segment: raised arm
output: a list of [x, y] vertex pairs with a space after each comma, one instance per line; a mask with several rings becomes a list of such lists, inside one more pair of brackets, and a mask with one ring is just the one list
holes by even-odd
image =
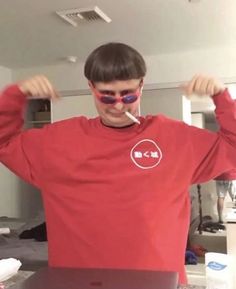
[[207, 96], [211, 96], [216, 107], [215, 112], [217, 121], [219, 125], [219, 130], [216, 134], [205, 130], [195, 129], [191, 129], [191, 144], [193, 157], [195, 161], [196, 166], [192, 182], [194, 183], [206, 181], [213, 178], [223, 172], [236, 167], [236, 102], [231, 97], [225, 85], [218, 80], [213, 78], [201, 75], [196, 75], [185, 85], [183, 86], [185, 94], [189, 96], [194, 93], [200, 97]]
[[37, 76], [10, 86], [3, 90], [0, 96], [0, 161], [16, 174], [25, 180], [39, 187], [39, 174], [41, 161], [41, 152], [44, 141], [44, 136], [47, 129], [34, 129], [23, 131], [24, 115], [27, 103], [27, 99], [32, 98], [45, 98], [54, 99], [58, 98], [57, 94], [49, 81], [43, 76]]

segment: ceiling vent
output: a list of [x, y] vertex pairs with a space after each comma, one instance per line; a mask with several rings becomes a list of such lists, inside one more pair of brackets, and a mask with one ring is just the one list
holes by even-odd
[[77, 27], [80, 23], [85, 22], [103, 21], [109, 23], [111, 22], [111, 19], [100, 9], [96, 6], [95, 7], [89, 8], [78, 8], [67, 10], [60, 11], [56, 11], [57, 15], [58, 15], [70, 24], [74, 26], [75, 27]]

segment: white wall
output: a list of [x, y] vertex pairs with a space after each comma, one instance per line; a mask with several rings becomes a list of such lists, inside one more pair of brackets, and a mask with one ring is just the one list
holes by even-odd
[[[232, 79], [236, 80], [236, 47], [227, 48], [221, 47], [223, 48], [215, 48], [202, 50], [188, 51], [184, 52], [151, 56], [146, 56], [145, 59], [147, 63], [148, 71], [146, 78], [146, 85], [164, 84], [167, 88], [174, 83], [185, 81], [192, 77], [193, 74], [198, 73], [203, 73], [213, 75], [220, 78], [227, 79]], [[55, 66], [34, 67], [29, 69], [19, 69], [13, 71], [13, 81], [41, 73], [47, 75], [57, 88], [59, 91], [68, 90], [88, 89], [87, 82], [83, 75], [83, 64], [76, 63], [78, 64], [62, 64]]]
[[[0, 165], [0, 216], [6, 215], [7, 216], [10, 214], [15, 214], [12, 212], [18, 212], [18, 203], [19, 201], [17, 193], [16, 195], [15, 193], [17, 189], [19, 184], [19, 180], [7, 169], [1, 164]], [[11, 70], [7, 68], [0, 66], [0, 89], [2, 89], [5, 85], [9, 84], [12, 80]]]
[[[0, 166], [0, 216], [4, 215], [8, 215], [9, 213], [17, 210], [17, 196], [13, 193], [18, 185], [18, 181], [10, 171], [5, 168], [1, 163]], [[0, 89], [1, 89], [12, 81], [11, 70], [7, 68], [0, 66]]]
[[1, 89], [6, 85], [10, 83], [11, 83], [12, 79], [12, 71], [9, 69], [5, 67], [1, 66], [0, 67], [0, 89]]
[[146, 58], [147, 63], [149, 72], [147, 76], [147, 82], [150, 83], [157, 83], [155, 82], [164, 83], [181, 82], [187, 80], [196, 73], [200, 73], [212, 75], [220, 78], [227, 79], [232, 79], [236, 80], [236, 56], [235, 51], [236, 47], [227, 48], [225, 47], [191, 51], [185, 51], [187, 52], [169, 54], [157, 56], [150, 56]]
[[83, 64], [64, 64], [52, 66], [35, 67], [24, 69], [18, 69], [13, 71], [13, 81], [21, 80], [32, 76], [38, 74], [43, 74], [48, 77], [53, 84], [54, 84], [58, 91], [60, 91], [88, 89], [87, 82], [83, 75]]
[[199, 128], [204, 128], [205, 126], [205, 121], [204, 114], [202, 113], [192, 113], [191, 116], [191, 121], [192, 125], [193, 125]]
[[72, 117], [78, 116], [81, 115], [85, 115], [90, 118], [95, 117], [98, 115], [97, 111], [95, 107], [94, 102], [92, 95], [73, 95], [75, 96], [70, 96], [64, 97], [59, 101], [52, 105], [52, 122], [58, 121]]
[[141, 105], [141, 115], [149, 115], [147, 114], [155, 115], [160, 113], [168, 116], [175, 119], [182, 120], [188, 123], [191, 123], [191, 110], [190, 103], [182, 94], [181, 90], [175, 88], [170, 89], [161, 89], [143, 90]]

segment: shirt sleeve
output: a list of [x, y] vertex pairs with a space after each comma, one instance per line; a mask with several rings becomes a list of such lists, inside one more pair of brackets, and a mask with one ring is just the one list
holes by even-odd
[[236, 102], [231, 97], [227, 89], [225, 91], [212, 97], [216, 107], [215, 112], [217, 121], [219, 125], [219, 131], [215, 133], [197, 128], [193, 128], [191, 134], [191, 153], [193, 154], [194, 164], [194, 171], [192, 177], [192, 183], [202, 183], [214, 178], [224, 172], [231, 169], [236, 168]]
[[37, 187], [40, 187], [41, 170], [43, 157], [44, 136], [46, 132], [47, 128], [37, 129], [23, 130], [24, 120], [24, 115], [27, 103], [27, 97], [22, 93], [17, 85], [13, 85], [6, 88], [0, 95], [0, 161], [13, 172], [26, 181]]

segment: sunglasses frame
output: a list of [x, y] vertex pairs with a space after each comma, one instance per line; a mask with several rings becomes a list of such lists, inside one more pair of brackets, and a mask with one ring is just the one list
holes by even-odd
[[[134, 92], [130, 93], [127, 94], [122, 96], [120, 94], [118, 97], [100, 93], [95, 87], [94, 83], [90, 82], [89, 85], [92, 90], [94, 94], [101, 103], [107, 105], [114, 105], [119, 102], [121, 102], [124, 104], [131, 104], [136, 102], [140, 97], [142, 93], [143, 79], [141, 79], [138, 87]], [[134, 101], [130, 102], [126, 102], [124, 101], [126, 96], [136, 96], [136, 98]], [[111, 103], [107, 103], [102, 100], [103, 97], [109, 98], [114, 100], [115, 101]]]

